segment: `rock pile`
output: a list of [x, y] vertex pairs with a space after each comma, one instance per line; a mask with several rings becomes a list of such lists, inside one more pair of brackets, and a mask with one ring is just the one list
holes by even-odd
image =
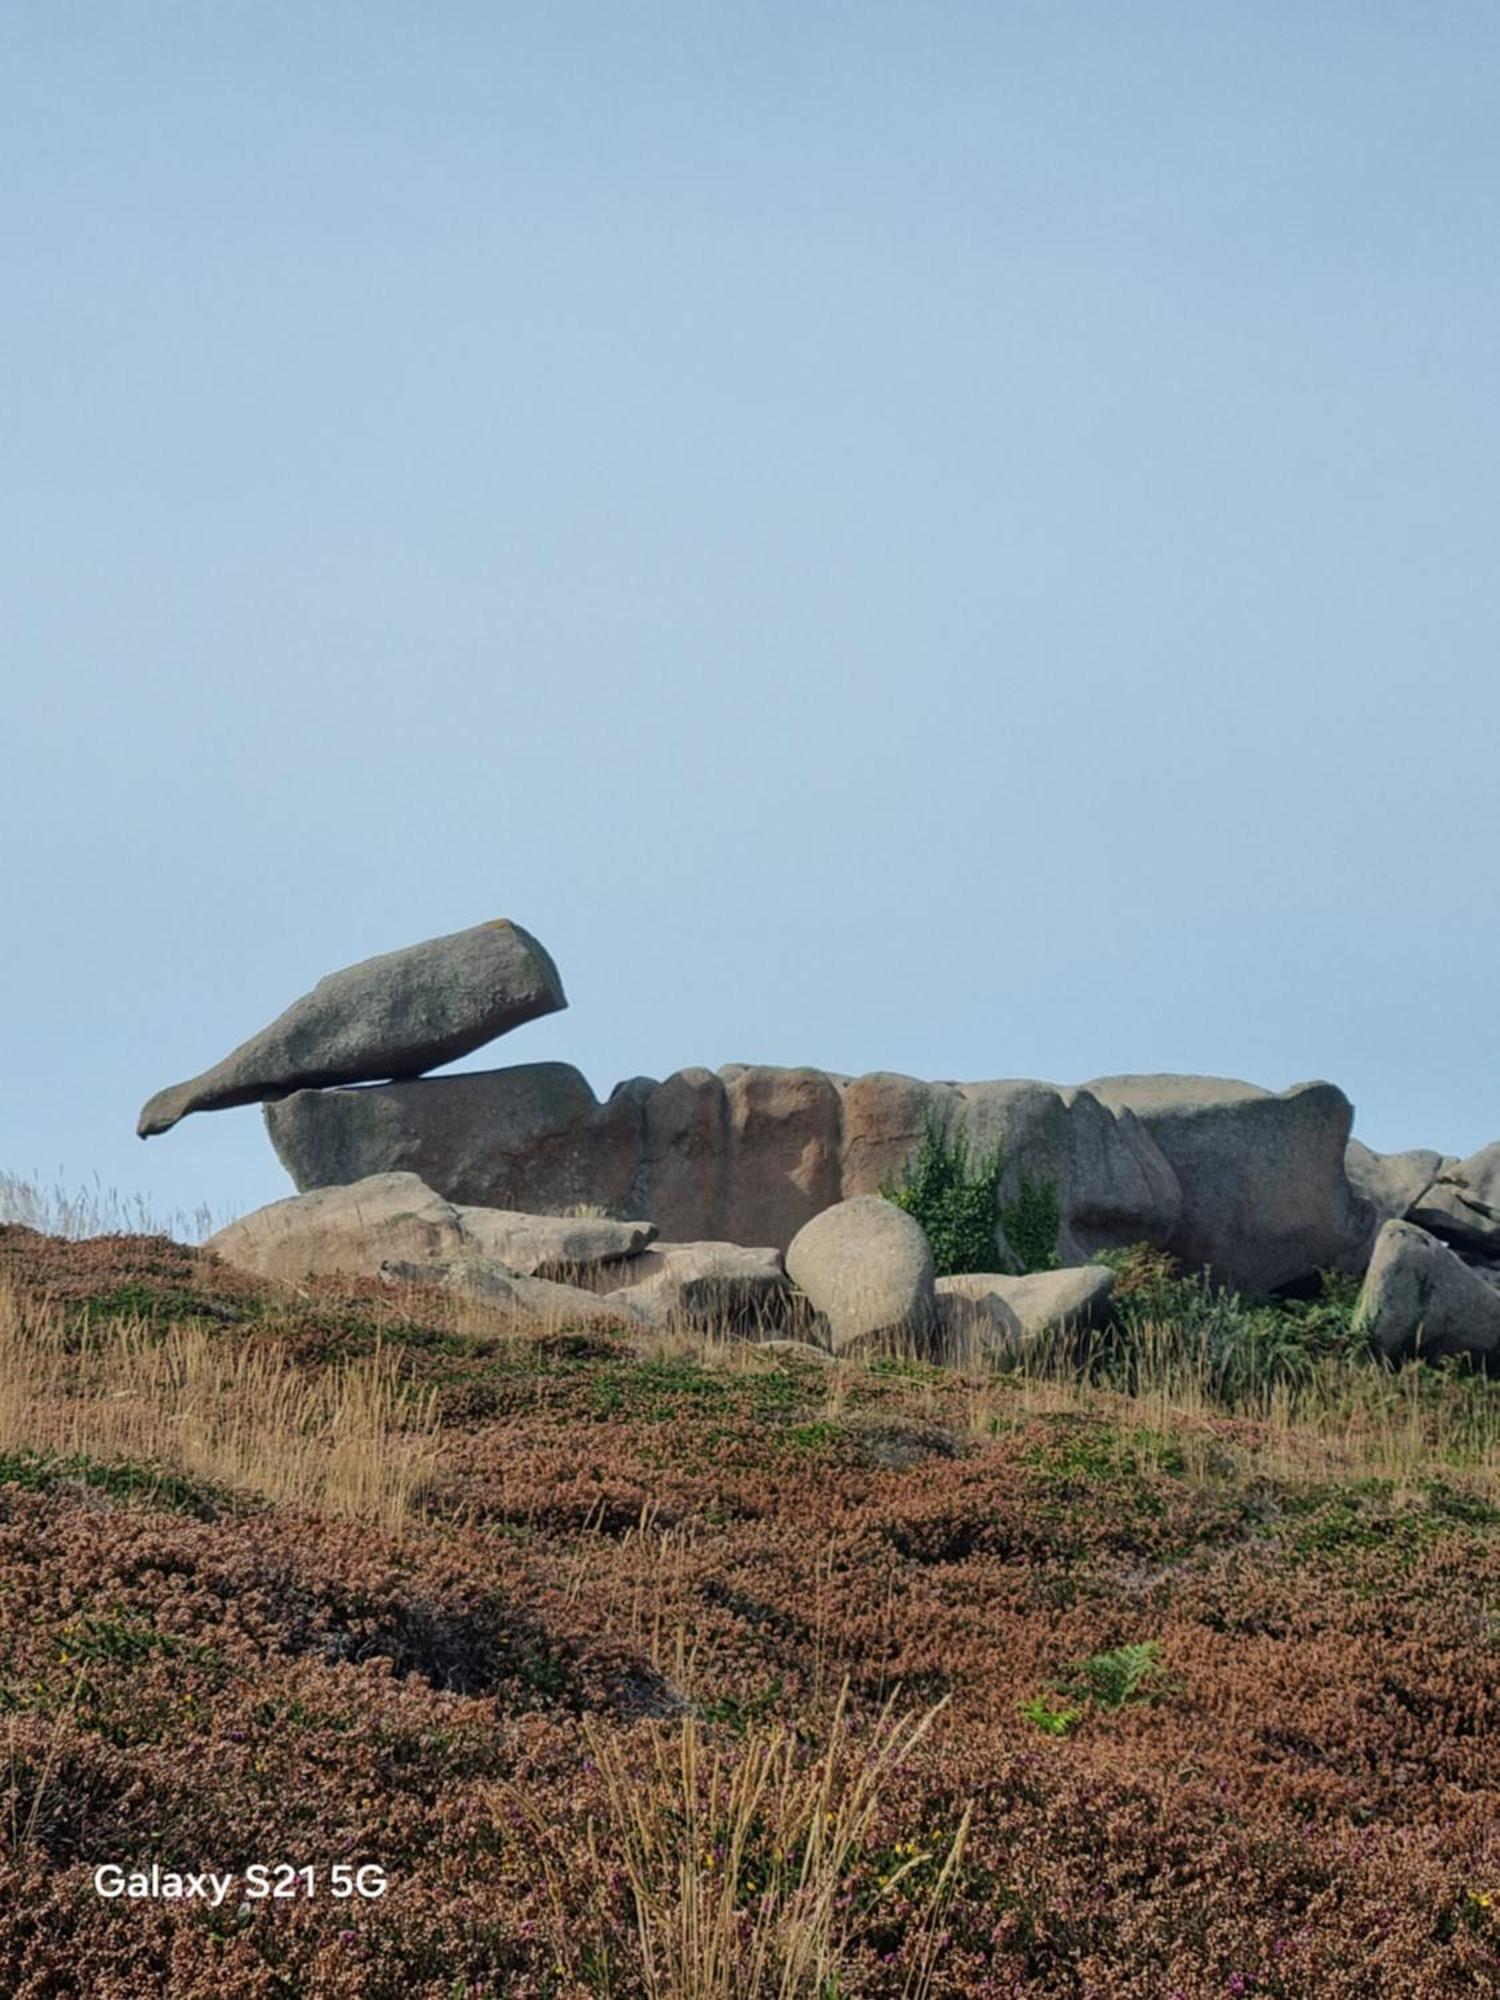
[[[1463, 1161], [1425, 1150], [1381, 1157], [1351, 1138], [1352, 1105], [1332, 1083], [1308, 1082], [1277, 1093], [1231, 1079], [1119, 1075], [1072, 1087], [1034, 1081], [928, 1082], [884, 1072], [852, 1077], [812, 1069], [740, 1064], [625, 1080], [601, 1102], [577, 1068], [553, 1061], [440, 1077], [424, 1073], [566, 1003], [555, 964], [534, 936], [503, 920], [388, 954], [333, 974], [213, 1068], [150, 1099], [140, 1117], [142, 1136], [163, 1132], [187, 1113], [260, 1101], [275, 1149], [301, 1194], [221, 1231], [213, 1245], [232, 1261], [287, 1279], [327, 1270], [430, 1274], [525, 1309], [533, 1286], [564, 1286], [580, 1314], [610, 1312], [631, 1323], [728, 1322], [798, 1336], [813, 1328], [836, 1351], [865, 1350], [891, 1340], [1014, 1354], [1040, 1333], [1107, 1313], [1111, 1274], [1092, 1260], [1111, 1248], [1150, 1243], [1225, 1285], [1258, 1295], [1307, 1285], [1323, 1270], [1367, 1275], [1363, 1307], [1383, 1353], [1498, 1349], [1489, 1307], [1500, 1298], [1500, 1142]], [[922, 1230], [880, 1198], [934, 1124], [1003, 1155], [992, 1272], [935, 1282]], [[1056, 1194], [1061, 1271], [1018, 1280], [1004, 1218], [1027, 1182]]]

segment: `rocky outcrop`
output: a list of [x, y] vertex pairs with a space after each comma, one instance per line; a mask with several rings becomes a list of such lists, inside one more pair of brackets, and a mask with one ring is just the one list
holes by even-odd
[[1346, 1147], [1345, 1162], [1347, 1175], [1354, 1192], [1370, 1204], [1378, 1223], [1407, 1217], [1446, 1165], [1454, 1164], [1430, 1149], [1414, 1149], [1392, 1154], [1379, 1154], [1353, 1138]]
[[1465, 1159], [1445, 1161], [1429, 1186], [1411, 1206], [1410, 1219], [1464, 1253], [1490, 1262], [1500, 1260], [1500, 1141]]
[[1500, 1356], [1500, 1296], [1449, 1247], [1414, 1223], [1394, 1220], [1385, 1223], [1378, 1235], [1356, 1309], [1356, 1322], [1364, 1326], [1374, 1349], [1392, 1362], [1419, 1354], [1430, 1359], [1465, 1354], [1488, 1359]]
[[[874, 1073], [842, 1083], [842, 1195], [878, 1192], [895, 1180], [916, 1150], [929, 1121], [965, 1137], [975, 1154], [1002, 1149], [1001, 1211], [1015, 1203], [1023, 1176], [1056, 1189], [1061, 1225], [1057, 1252], [1065, 1264], [1082, 1264], [1099, 1251], [1139, 1241], [1164, 1242], [1176, 1227], [1182, 1198], [1174, 1170], [1144, 1128], [1131, 1115], [1114, 1116], [1091, 1092], [1025, 1080], [966, 1084], [928, 1083], [890, 1073]], [[996, 1262], [1011, 1262], [1002, 1219], [997, 1215]]]
[[[848, 1080], [813, 1070], [740, 1065], [679, 1071], [665, 1080], [631, 1079], [601, 1104], [576, 1068], [551, 1063], [357, 1089], [300, 1092], [266, 1107], [266, 1121], [279, 1156], [299, 1187], [315, 1187], [391, 1169], [410, 1170], [456, 1202], [550, 1211], [585, 1204], [650, 1217], [669, 1240], [763, 1243], [785, 1250], [804, 1223], [841, 1198], [877, 1193], [901, 1172], [931, 1118], [967, 1135], [976, 1148], [1003, 1147], [1002, 1208], [1015, 1199], [1023, 1175], [1055, 1185], [1061, 1221], [1059, 1252], [1070, 1263], [1133, 1241], [1163, 1242], [1176, 1225], [1182, 1198], [1173, 1170], [1139, 1120], [1110, 1112], [1087, 1092], [1028, 1082], [934, 1084], [884, 1072]], [[995, 1262], [1009, 1260], [998, 1215]]]
[[1172, 1166], [1183, 1195], [1177, 1224], [1163, 1244], [1191, 1270], [1209, 1268], [1221, 1283], [1253, 1293], [1267, 1293], [1309, 1278], [1321, 1269], [1360, 1270], [1374, 1229], [1374, 1210], [1350, 1186], [1345, 1164], [1353, 1108], [1342, 1092], [1327, 1082], [1304, 1083], [1278, 1094], [1235, 1080], [1179, 1075], [1132, 1075], [1098, 1079], [1086, 1089], [1118, 1114], [1133, 1114]]
[[557, 967], [535, 937], [505, 919], [376, 957], [329, 975], [266, 1027], [200, 1076], [157, 1093], [143, 1108], [137, 1130], [143, 1138], [164, 1132], [191, 1112], [231, 1107], [272, 1098], [290, 1091], [417, 1075], [464, 1055], [526, 1022], [566, 1006]]
[[876, 1195], [861, 1195], [831, 1205], [802, 1227], [787, 1250], [786, 1271], [828, 1328], [828, 1344], [835, 1353], [870, 1353], [892, 1345], [930, 1346], [936, 1327], [933, 1257], [924, 1232], [912, 1217]]
[[301, 1091], [265, 1107], [266, 1123], [278, 1156], [300, 1189], [337, 1184], [392, 1170], [412, 1172], [454, 1202], [544, 1214], [590, 1205], [612, 1213], [647, 1214], [669, 1236], [711, 1233], [678, 1229], [669, 1213], [654, 1213], [636, 1198], [641, 1117], [639, 1095], [627, 1085], [602, 1106], [577, 1068], [553, 1062], [352, 1089]]
[[956, 1275], [937, 1279], [935, 1288], [945, 1357], [958, 1362], [971, 1358], [1002, 1366], [1019, 1364], [1042, 1341], [1097, 1325], [1106, 1317], [1116, 1275], [1109, 1266], [1089, 1265], [1019, 1276], [992, 1273]]

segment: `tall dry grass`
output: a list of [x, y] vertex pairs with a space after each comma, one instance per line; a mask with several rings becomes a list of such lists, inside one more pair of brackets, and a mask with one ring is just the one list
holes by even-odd
[[97, 1174], [90, 1182], [70, 1187], [60, 1177], [49, 1185], [40, 1177], [0, 1170], [0, 1224], [20, 1224], [42, 1233], [74, 1240], [114, 1234], [166, 1235], [180, 1242], [199, 1244], [230, 1218], [218, 1215], [208, 1204], [200, 1204], [190, 1211], [177, 1208], [158, 1210], [146, 1196], [105, 1187]]
[[117, 1319], [91, 1329], [71, 1328], [58, 1307], [0, 1288], [0, 1449], [143, 1463], [273, 1501], [399, 1527], [414, 1515], [435, 1470], [437, 1414], [432, 1396], [417, 1395], [399, 1382], [391, 1357], [380, 1354], [315, 1370], [293, 1366], [274, 1350], [186, 1324], [159, 1330], [143, 1320]]
[[[858, 1877], [867, 1894], [913, 1896], [912, 1879], [929, 1864], [910, 1937], [905, 2000], [922, 2000], [930, 1988], [939, 1950], [941, 1917], [963, 1856], [971, 1819], [967, 1809], [944, 1837], [942, 1856], [911, 1841], [892, 1851], [883, 1881], [872, 1886], [869, 1871], [874, 1831], [895, 1774], [927, 1735], [944, 1703], [917, 1715], [899, 1715], [892, 1699], [866, 1732], [851, 1729], [846, 1687], [838, 1696], [821, 1743], [814, 1749], [786, 1725], [755, 1726], [734, 1743], [714, 1743], [691, 1713], [678, 1726], [654, 1726], [643, 1763], [616, 1737], [587, 1720], [584, 1734], [603, 1787], [604, 1811], [589, 1827], [591, 1873], [599, 1884], [623, 1881], [631, 1946], [628, 1988], [657, 2000], [815, 2000], [843, 1993], [854, 1885]], [[568, 1899], [552, 1833], [521, 1793], [507, 1787], [500, 1799], [529, 1823], [548, 1879], [559, 1967], [596, 1989], [604, 1959], [598, 1944], [614, 1927], [599, 1911], [590, 1922]]]

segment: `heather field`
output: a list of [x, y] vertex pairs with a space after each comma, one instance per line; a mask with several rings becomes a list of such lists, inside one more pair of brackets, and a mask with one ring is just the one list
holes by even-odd
[[[707, 1340], [509, 1326], [440, 1294], [348, 1282], [277, 1291], [159, 1235], [65, 1239], [0, 1228], [0, 1992], [19, 2000], [329, 1996], [329, 2000], [636, 1999], [918, 2000], [918, 1996], [1097, 1996], [1099, 2000], [1474, 1995], [1500, 1991], [1498, 1385], [1430, 1371], [1343, 1368], [1227, 1406], [1173, 1353], [1128, 1396], [1069, 1372], [982, 1378], [895, 1359], [863, 1367]], [[101, 1897], [98, 1868], [234, 1875], [220, 1903]], [[316, 1871], [282, 1898], [247, 1893], [254, 1865]], [[334, 1868], [380, 1870], [384, 1894], [336, 1896]]]

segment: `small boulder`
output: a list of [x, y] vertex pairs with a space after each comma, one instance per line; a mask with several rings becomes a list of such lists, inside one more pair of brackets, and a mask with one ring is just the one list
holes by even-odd
[[1003, 1365], [1019, 1360], [1026, 1348], [1043, 1339], [1096, 1325], [1106, 1316], [1116, 1276], [1109, 1266], [1092, 1265], [1017, 1276], [993, 1273], [956, 1275], [936, 1280], [936, 1289], [946, 1348], [954, 1359], [962, 1359], [967, 1348], [977, 1348], [983, 1358]]
[[935, 1330], [936, 1310], [932, 1253], [925, 1234], [915, 1219], [879, 1196], [865, 1194], [836, 1203], [802, 1226], [785, 1255], [788, 1274], [829, 1328], [829, 1344], [837, 1354], [908, 1342], [929, 1345]]
[[1431, 1358], [1462, 1354], [1484, 1357], [1500, 1353], [1500, 1296], [1449, 1247], [1412, 1222], [1393, 1220], [1384, 1224], [1377, 1238], [1356, 1311], [1356, 1322], [1365, 1326], [1373, 1349], [1392, 1361], [1416, 1355]]
[[163, 1133], [189, 1113], [259, 1102], [300, 1089], [415, 1076], [467, 1054], [519, 1025], [567, 1006], [557, 968], [540, 943], [523, 929], [503, 919], [375, 957], [327, 976], [260, 1032], [201, 1075], [157, 1093], [143, 1108], [137, 1128], [141, 1138]]

